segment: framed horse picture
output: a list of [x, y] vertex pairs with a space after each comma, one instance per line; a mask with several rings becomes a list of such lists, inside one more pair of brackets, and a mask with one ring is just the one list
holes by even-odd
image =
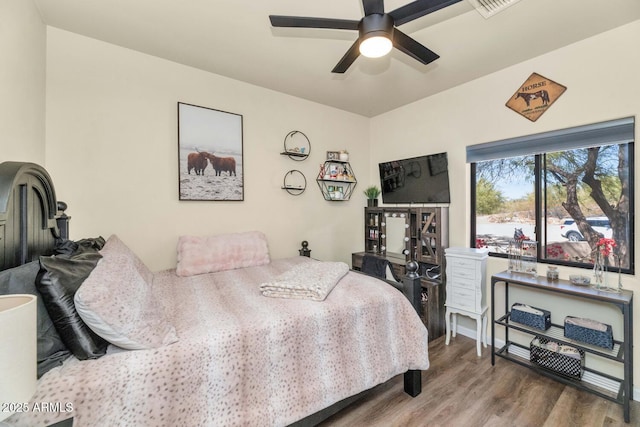
[[518, 89], [505, 105], [508, 107], [528, 119], [534, 122], [565, 92], [567, 88], [534, 72]]
[[243, 166], [243, 124], [241, 115], [178, 102], [178, 148], [179, 170], [179, 200], [238, 201], [244, 200]]

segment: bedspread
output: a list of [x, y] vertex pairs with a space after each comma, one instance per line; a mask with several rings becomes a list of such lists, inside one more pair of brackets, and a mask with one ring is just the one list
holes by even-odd
[[[43, 376], [26, 413], [16, 414], [7, 420], [9, 425], [32, 426], [45, 425], [73, 416], [75, 426], [284, 426], [411, 369], [428, 369], [427, 331], [410, 304], [400, 292], [382, 281], [350, 271], [323, 302], [270, 298], [260, 295], [259, 284], [282, 273], [303, 262], [318, 262], [304, 257], [295, 257], [260, 266], [189, 277], [177, 277], [172, 269], [154, 274], [153, 288], [177, 331], [179, 342], [152, 350], [114, 351], [99, 359], [82, 361], [72, 358]], [[57, 411], [37, 411], [43, 402]]]

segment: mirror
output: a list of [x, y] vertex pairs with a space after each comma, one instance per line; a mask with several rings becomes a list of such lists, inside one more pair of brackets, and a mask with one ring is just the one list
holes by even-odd
[[396, 257], [405, 259], [406, 255], [406, 250], [408, 238], [407, 230], [409, 226], [408, 223], [408, 216], [406, 213], [392, 212], [385, 212], [385, 244], [387, 256]]

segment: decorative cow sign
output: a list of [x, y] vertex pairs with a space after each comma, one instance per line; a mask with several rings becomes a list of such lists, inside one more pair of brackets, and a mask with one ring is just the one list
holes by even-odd
[[530, 120], [534, 122], [563, 94], [567, 88], [534, 72], [521, 86], [507, 102], [506, 106]]

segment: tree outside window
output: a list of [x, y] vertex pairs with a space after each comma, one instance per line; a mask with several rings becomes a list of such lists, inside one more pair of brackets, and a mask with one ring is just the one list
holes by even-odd
[[507, 256], [509, 241], [517, 228], [529, 239], [538, 241], [538, 259], [543, 262], [589, 268], [593, 266], [595, 252], [600, 238], [611, 238], [617, 243], [608, 260], [608, 265], [629, 273], [633, 273], [633, 243], [631, 236], [633, 173], [633, 143], [625, 143], [476, 162], [472, 164], [472, 198], [473, 202], [472, 228], [475, 232], [472, 244], [476, 247], [487, 247], [494, 256]]

